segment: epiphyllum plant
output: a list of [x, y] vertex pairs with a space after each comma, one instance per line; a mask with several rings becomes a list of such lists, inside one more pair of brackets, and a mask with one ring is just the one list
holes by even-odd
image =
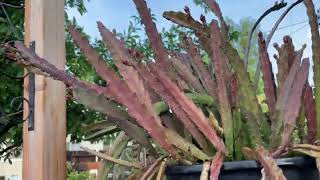
[[[72, 26], [68, 26], [68, 31], [96, 71], [107, 83], [106, 87], [82, 81], [62, 70], [58, 69], [47, 61], [41, 58], [20, 42], [16, 42], [14, 46], [5, 45], [6, 55], [16, 62], [25, 66], [29, 71], [50, 77], [65, 83], [72, 92], [74, 99], [92, 109], [104, 113], [107, 117], [107, 121], [123, 131], [116, 140], [116, 144], [108, 155], [85, 149], [92, 153], [114, 163], [139, 169], [133, 176], [142, 178], [151, 177], [158, 171], [157, 177], [161, 178], [167, 163], [182, 163], [191, 164], [200, 160], [206, 162], [203, 171], [203, 179], [207, 178], [209, 168], [211, 179], [217, 179], [224, 159], [231, 160], [242, 159], [243, 155], [261, 161], [267, 179], [286, 179], [276, 164], [273, 158], [281, 157], [291, 151], [297, 151], [319, 158], [320, 148], [313, 145], [317, 137], [316, 120], [316, 110], [320, 111], [319, 105], [320, 67], [320, 41], [315, 12], [312, 0], [305, 0], [312, 33], [313, 48], [315, 94], [308, 83], [309, 59], [301, 60], [305, 46], [296, 51], [289, 36], [285, 37], [283, 46], [274, 45], [278, 52], [276, 56], [279, 71], [276, 84], [263, 34], [259, 33], [258, 42], [267, 108], [267, 112], [264, 112], [257, 98], [255, 89], [246, 70], [246, 65], [229, 41], [228, 27], [224, 20], [218, 4], [213, 0], [204, 0], [205, 4], [211, 9], [220, 22], [213, 20], [208, 25], [203, 15], [200, 23], [192, 17], [189, 9], [185, 7], [185, 12], [165, 12], [164, 17], [176, 23], [193, 30], [197, 43], [182, 33], [182, 46], [186, 52], [182, 54], [172, 53], [165, 49], [155, 25], [152, 21], [146, 2], [142, 0], [134, 0], [141, 18], [154, 53], [154, 60], [147, 59], [142, 53], [135, 49], [126, 48], [124, 42], [98, 21], [98, 28], [105, 44], [113, 58], [113, 62], [117, 68], [117, 73], [112, 69], [81, 34]], [[149, 166], [144, 166], [138, 163], [115, 159], [130, 139], [145, 147], [151, 155], [157, 159]], [[209, 69], [204, 63], [202, 56], [204, 51], [208, 54], [211, 60]], [[298, 141], [308, 144], [296, 144], [297, 140], [293, 141], [293, 131], [299, 132]], [[303, 133], [306, 125], [308, 130], [307, 134]]]

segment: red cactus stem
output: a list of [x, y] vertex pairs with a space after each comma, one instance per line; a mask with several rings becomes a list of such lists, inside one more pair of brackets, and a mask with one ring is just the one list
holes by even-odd
[[21, 56], [21, 57], [18, 58], [24, 58], [23, 62], [29, 65], [31, 65], [42, 70], [44, 72], [50, 75], [50, 77], [56, 80], [58, 80], [62, 82], [68, 86], [73, 89], [78, 88], [86, 89], [88, 90], [92, 90], [98, 94], [102, 94], [108, 98], [108, 99], [115, 100], [116, 98], [109, 88], [100, 86], [83, 81], [79, 80], [72, 76], [68, 74], [63, 70], [58, 69], [53, 65], [44, 59], [41, 58], [28, 48], [22, 43], [20, 42], [16, 42], [16, 47], [19, 52]]
[[255, 151], [255, 155], [257, 160], [260, 162], [263, 167], [265, 173], [263, 178], [273, 180], [277, 179], [278, 180], [286, 180], [286, 179], [282, 171], [278, 166], [275, 160], [270, 155], [262, 146], [258, 146]]
[[262, 32], [259, 32], [258, 35], [259, 52], [260, 56], [261, 68], [263, 76], [264, 84], [264, 90], [268, 107], [270, 115], [270, 117], [274, 117], [275, 112], [276, 98], [276, 87], [274, 79], [274, 75], [272, 69], [272, 67], [267, 50], [267, 48], [263, 36]]
[[[68, 74], [63, 70], [58, 69], [58, 68], [51, 64], [47, 61], [45, 59], [41, 58], [36, 54], [28, 48], [21, 42], [17, 42], [16, 41], [15, 46], [20, 54], [22, 56], [18, 58], [21, 58], [25, 60], [23, 62], [27, 65], [31, 65], [35, 67], [40, 69], [42, 71], [49, 74], [51, 77], [55, 79], [63, 82], [68, 86], [74, 87], [75, 86], [86, 88], [87, 86], [86, 82], [80, 81], [74, 77]], [[17, 56], [16, 54], [15, 57]]]
[[141, 19], [145, 26], [146, 33], [149, 39], [151, 46], [154, 51], [156, 60], [158, 61], [161, 67], [165, 69], [169, 68], [168, 59], [168, 54], [164, 46], [155, 24], [152, 20], [151, 16], [146, 3], [145, 0], [133, 0], [140, 15]]
[[[102, 94], [110, 99], [114, 98], [112, 93], [109, 88], [99, 86], [78, 80], [72, 76], [69, 75], [64, 71], [58, 69], [47, 61], [37, 56], [33, 51], [29, 49], [21, 42], [17, 42], [16, 45], [17, 49], [21, 55], [25, 62], [34, 66], [42, 70], [50, 75], [54, 79], [61, 81], [74, 89], [84, 89], [88, 91], [93, 91], [98, 95]], [[103, 111], [109, 116], [109, 120], [114, 123], [121, 128], [123, 128], [128, 135], [138, 140], [142, 144], [148, 148], [153, 153], [151, 154], [156, 154], [147, 137], [145, 131], [136, 125], [128, 121], [128, 116], [121, 114], [109, 109], [108, 111]]]
[[106, 65], [104, 60], [103, 59], [90, 44], [88, 40], [83, 37], [82, 36], [73, 26], [68, 26], [68, 30], [72, 37], [74, 41], [79, 47], [83, 53], [84, 53], [87, 58], [88, 62], [94, 67], [96, 71], [101, 77], [107, 81], [111, 81], [118, 78], [118, 77], [115, 73], [110, 67]]
[[204, 27], [204, 24], [200, 22], [195, 20], [194, 18], [190, 17], [186, 14], [182, 12], [179, 12], [167, 11], [163, 13], [163, 17], [179, 25], [190, 29], [194, 31], [195, 35], [198, 37], [201, 44], [204, 48], [205, 50], [209, 52], [210, 50], [210, 42], [208, 41], [208, 37], [210, 32], [210, 28], [205, 25]]
[[[152, 137], [166, 150], [174, 157], [177, 157], [177, 154], [173, 146], [168, 142], [165, 134], [162, 127], [159, 117], [156, 116], [153, 110], [148, 106], [152, 106], [144, 103], [146, 99], [147, 95], [143, 88], [143, 85], [140, 83], [129, 86], [127, 82], [121, 80], [103, 60], [99, 55], [92, 47], [87, 40], [82, 37], [80, 33], [70, 26], [69, 31], [73, 37], [75, 42], [85, 54], [89, 63], [94, 67], [99, 75], [108, 82], [108, 87], [118, 102], [127, 107], [129, 115], [135, 118], [136, 122], [147, 130], [151, 137]], [[111, 39], [107, 39], [113, 42], [111, 49], [112, 53], [118, 58], [122, 59], [129, 59], [125, 56], [126, 51], [120, 42], [116, 40], [110, 31], [108, 31], [110, 36], [104, 36]], [[134, 77], [135, 73], [133, 69], [129, 69], [123, 68], [121, 72], [127, 75], [126, 77]], [[142, 90], [140, 96], [136, 93], [137, 89]], [[139, 82], [138, 78], [135, 78], [135, 81]], [[119, 59], [118, 62], [124, 66]], [[102, 24], [100, 24], [101, 29]], [[143, 100], [141, 98], [145, 99]]]
[[291, 89], [295, 81], [295, 78], [298, 71], [300, 67], [300, 64], [303, 53], [305, 46], [301, 49], [301, 50], [297, 51], [294, 61], [294, 62], [286, 79], [283, 85], [283, 86], [280, 90], [276, 104], [276, 112], [274, 121], [271, 125], [272, 134], [271, 137], [271, 145], [273, 149], [277, 148], [279, 146], [280, 142], [280, 138], [279, 134], [281, 133], [281, 129], [284, 121], [283, 118], [283, 114], [288, 101], [289, 97], [291, 93]]
[[287, 55], [289, 68], [290, 69], [293, 63], [293, 60], [295, 56], [295, 52], [292, 40], [293, 39], [289, 36], [285, 36], [284, 38], [284, 42], [286, 46]]
[[154, 91], [160, 95], [167, 102], [169, 106], [172, 110], [177, 116], [178, 118], [187, 130], [188, 130], [195, 140], [200, 146], [200, 147], [206, 151], [208, 147], [205, 141], [205, 137], [203, 135], [196, 127], [193, 123], [189, 116], [187, 114], [180, 106], [176, 99], [176, 97], [171, 94], [169, 89], [168, 89], [162, 85], [159, 81], [156, 76], [155, 76], [145, 67], [141, 64], [134, 64], [135, 68], [136, 68], [140, 75], [150, 87], [154, 89]]
[[206, 68], [200, 55], [197, 49], [190, 38], [187, 38], [186, 35], [183, 39], [183, 46], [186, 50], [188, 55], [191, 59], [191, 63], [199, 77], [201, 82], [207, 91], [209, 95], [216, 99], [217, 97], [217, 90], [216, 83], [211, 76], [209, 72]]
[[229, 98], [231, 103], [230, 103], [232, 107], [233, 108], [237, 106], [239, 106], [238, 98], [239, 94], [239, 80], [238, 80], [236, 75], [234, 72], [230, 77], [230, 84], [229, 82], [228, 86], [230, 89], [230, 93]]
[[284, 36], [283, 40], [283, 44], [280, 48], [276, 43], [276, 46], [275, 47], [278, 52], [279, 56], [277, 60], [278, 73], [277, 75], [278, 89], [280, 90], [282, 87], [290, 71], [290, 69], [293, 64], [295, 57], [295, 52], [291, 37], [287, 36]]
[[133, 0], [135, 4], [145, 28], [146, 33], [150, 42], [152, 48], [155, 55], [155, 59], [159, 64], [161, 69], [168, 74], [169, 77], [177, 84], [180, 89], [188, 89], [188, 85], [174, 69], [171, 65], [170, 61], [169, 60], [169, 54], [167, 50], [166, 50], [164, 46], [160, 35], [157, 30], [155, 23], [153, 22], [145, 0]]
[[279, 148], [273, 153], [273, 157], [277, 157], [283, 153], [284, 151], [288, 146], [290, 142], [292, 133], [296, 124], [296, 119], [298, 118], [302, 105], [303, 93], [305, 89], [309, 71], [309, 59], [304, 59], [295, 77], [295, 83], [293, 83], [291, 90], [291, 92], [286, 103], [283, 115], [283, 129], [281, 141]]
[[310, 144], [314, 144], [314, 143], [316, 139], [317, 129], [316, 112], [315, 105], [315, 101], [313, 97], [313, 93], [312, 88], [307, 82], [306, 87], [304, 99], [304, 105], [306, 113], [307, 123], [308, 131], [307, 138], [307, 142]]
[[291, 88], [295, 78], [295, 74], [296, 74], [299, 68], [302, 56], [303, 56], [303, 52], [305, 48], [305, 46], [304, 46], [298, 51], [297, 51], [292, 67], [291, 66], [290, 71], [280, 90], [277, 103], [276, 108], [280, 110], [280, 109], [284, 108], [286, 102], [290, 93], [290, 88]]
[[123, 62], [124, 61], [128, 63], [133, 61], [127, 51], [123, 44], [122, 44], [120, 40], [119, 40], [100, 22], [98, 22], [98, 28], [105, 44], [105, 45], [110, 52], [114, 60], [116, 66], [117, 66], [120, 73], [125, 80], [126, 84], [130, 88], [132, 92], [136, 93], [139, 98], [140, 102], [141, 103], [146, 105], [147, 111], [151, 112], [153, 115], [158, 124], [161, 125], [161, 121], [159, 117], [155, 115], [149, 94], [147, 90], [145, 88], [143, 82], [136, 71], [133, 67], [124, 65]]
[[215, 72], [217, 84], [217, 91], [218, 99], [220, 107], [220, 112], [224, 134], [227, 150], [229, 153], [233, 154], [234, 148], [233, 123], [231, 108], [229, 100], [229, 97], [227, 89], [227, 79], [226, 74], [227, 68], [228, 68], [226, 63], [223, 59], [223, 55], [221, 52], [220, 47], [222, 42], [221, 41], [220, 29], [219, 29], [217, 20], [216, 22], [214, 19], [211, 23], [211, 35], [210, 33], [211, 39], [211, 53], [210, 55], [215, 68]]
[[293, 84], [290, 97], [288, 99], [285, 112], [284, 115], [284, 137], [282, 141], [282, 145], [285, 145], [289, 143], [289, 138], [285, 138], [291, 135], [291, 131], [292, 132], [295, 125], [295, 121], [299, 115], [300, 109], [302, 105], [302, 97], [304, 90], [308, 77], [310, 62], [309, 64], [309, 59], [304, 59], [298, 72], [295, 79], [295, 83]]
[[190, 69], [177, 58], [173, 56], [172, 58], [171, 56], [171, 63], [174, 68], [178, 73], [183, 80], [187, 83], [189, 88], [192, 89], [196, 89], [194, 90], [200, 93], [204, 92], [204, 89], [201, 84], [198, 78], [194, 76], [194, 75]]
[[218, 180], [218, 179], [222, 165], [223, 165], [224, 154], [221, 152], [217, 152], [213, 158], [211, 162], [210, 169], [210, 180]]
[[233, 48], [231, 44], [226, 40], [222, 49], [225, 55], [228, 59], [233, 69], [236, 76], [239, 81], [239, 103], [241, 107], [242, 112], [245, 114], [247, 123], [249, 128], [248, 129], [251, 140], [254, 145], [259, 144], [263, 144], [262, 138], [267, 140], [270, 135], [270, 129], [264, 127], [269, 127], [269, 125], [264, 114], [263, 113], [260, 105], [256, 96], [255, 90], [250, 79], [249, 74], [246, 70], [245, 64], [238, 54], [237, 50]]
[[156, 75], [159, 79], [159, 80], [165, 88], [167, 88], [170, 93], [175, 97], [181, 108], [185, 111], [196, 126], [206, 135], [210, 142], [214, 145], [216, 149], [220, 151], [225, 152], [225, 146], [223, 142], [218, 136], [215, 131], [211, 128], [209, 123], [207, 119], [203, 113], [202, 110], [197, 107], [192, 101], [187, 98], [184, 94], [166, 75], [155, 66], [151, 64], [150, 68], [152, 73]]
[[[156, 133], [163, 130], [159, 127], [162, 127], [160, 118], [154, 112], [150, 97], [141, 80], [137, 72], [134, 68], [130, 66], [126, 66], [120, 61], [124, 60], [128, 62], [133, 62], [128, 55], [126, 50], [123, 46], [120, 41], [116, 39], [108, 29], [103, 26], [103, 24], [98, 22], [98, 26], [106, 46], [107, 46], [112, 55], [121, 74], [124, 78], [126, 83], [130, 90], [134, 93], [138, 100], [140, 104], [142, 104], [145, 109], [144, 115], [146, 120], [148, 116], [146, 114], [148, 113], [152, 119], [148, 120], [148, 123], [143, 120], [138, 118], [137, 114], [137, 120], [141, 125], [147, 129], [151, 136], [155, 137], [156, 140], [167, 150], [174, 156], [176, 155], [171, 153], [174, 151], [170, 144], [168, 144], [166, 138], [161, 141]], [[127, 105], [129, 114], [130, 112], [130, 106]], [[153, 122], [154, 127], [149, 126], [148, 124], [152, 124]], [[132, 107], [132, 112], [134, 115], [134, 107]], [[140, 113], [144, 111], [140, 109]], [[160, 129], [156, 130], [155, 128], [160, 128]]]
[[150, 178], [152, 178], [154, 172], [156, 168], [160, 166], [161, 162], [166, 158], [166, 156], [162, 156], [160, 157], [147, 168], [141, 177], [140, 180], [146, 180]]
[[184, 27], [189, 28], [193, 30], [197, 33], [203, 34], [207, 34], [209, 32], [209, 28], [202, 26], [204, 25], [203, 22], [205, 20], [205, 16], [200, 16], [202, 23], [196, 20], [192, 17], [189, 17], [188, 14], [182, 12], [166, 11], [163, 13], [163, 17], [170, 21], [174, 22], [174, 23]]

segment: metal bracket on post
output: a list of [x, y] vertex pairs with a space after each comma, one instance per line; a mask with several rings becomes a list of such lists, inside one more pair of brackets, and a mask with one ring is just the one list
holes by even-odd
[[[29, 73], [29, 108], [28, 106], [29, 110], [28, 127], [28, 131], [33, 131], [34, 129], [34, 117], [35, 100], [35, 74], [33, 73]], [[35, 41], [32, 41], [29, 46], [34, 52], [35, 50]]]

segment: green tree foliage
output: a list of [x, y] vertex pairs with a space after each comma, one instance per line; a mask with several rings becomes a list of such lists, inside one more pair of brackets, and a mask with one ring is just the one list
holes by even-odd
[[[22, 97], [23, 93], [23, 76], [24, 72], [23, 69], [11, 63], [0, 52], [0, 119], [0, 158], [7, 159], [10, 161], [9, 156], [18, 156], [21, 150], [22, 136], [22, 107], [17, 109], [22, 102], [21, 98], [17, 99], [13, 102], [16, 97]], [[10, 42], [17, 40], [24, 40], [24, 0], [5, 0], [0, 2], [0, 39], [1, 43]], [[82, 14], [86, 12], [84, 4], [84, 0], [66, 0], [66, 8], [76, 8]], [[71, 42], [70, 44], [70, 38], [66, 40], [67, 46], [67, 57], [75, 56], [77, 51], [75, 46]], [[69, 101], [68, 105], [71, 109], [77, 107], [77, 105]], [[77, 59], [81, 59], [82, 57], [78, 55]], [[90, 113], [84, 111], [78, 110], [84, 113]], [[10, 105], [12, 101], [14, 104]], [[13, 113], [21, 112], [17, 114]], [[74, 117], [78, 117], [75, 114]]]
[[[23, 79], [18, 77], [23, 77], [23, 69], [13, 64], [6, 60], [6, 59], [1, 52], [0, 54], [0, 99], [0, 159], [2, 156], [4, 160], [9, 160], [10, 155], [19, 155], [20, 151], [20, 145], [22, 142], [22, 128], [21, 124], [22, 118], [22, 113], [12, 116], [10, 116], [18, 110], [10, 105], [12, 100], [16, 97], [22, 96], [22, 85]], [[4, 3], [10, 3], [18, 8], [9, 7], [1, 4], [0, 9], [0, 37], [1, 43], [23, 38], [23, 29], [24, 17], [23, 0], [5, 0], [7, 1], [0, 1]], [[22, 102], [20, 98], [18, 103], [18, 104]], [[18, 111], [22, 109], [20, 108]]]
[[92, 175], [88, 172], [81, 172], [75, 171], [72, 164], [68, 163], [67, 162], [67, 167], [68, 171], [67, 180], [92, 180], [94, 179], [93, 175]]
[[210, 10], [208, 6], [201, 0], [193, 0], [194, 3], [198, 6], [199, 6], [204, 9], [205, 13], [210, 12]]

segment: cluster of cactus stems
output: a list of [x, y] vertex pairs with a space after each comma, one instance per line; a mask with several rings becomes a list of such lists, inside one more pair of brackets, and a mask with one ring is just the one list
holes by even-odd
[[[92, 153], [114, 163], [138, 169], [131, 178], [145, 178], [154, 176], [161, 179], [167, 165], [174, 163], [192, 164], [200, 161], [205, 162], [201, 178], [208, 179], [209, 169], [211, 179], [217, 179], [224, 160], [257, 159], [264, 168], [263, 175], [269, 179], [286, 179], [274, 159], [292, 152], [300, 152], [319, 158], [320, 148], [314, 145], [316, 139], [320, 137], [320, 101], [320, 40], [316, 16], [312, 0], [304, 0], [311, 26], [314, 69], [314, 92], [308, 81], [308, 76], [310, 63], [308, 58], [302, 60], [304, 46], [296, 50], [290, 37], [286, 36], [281, 46], [276, 44], [278, 73], [274, 75], [263, 34], [259, 32], [258, 41], [262, 76], [264, 85], [265, 102], [268, 108], [267, 112], [264, 112], [258, 100], [255, 88], [246, 69], [246, 65], [230, 42], [228, 28], [216, 0], [203, 0], [219, 20], [213, 20], [208, 25], [203, 15], [198, 22], [192, 16], [188, 7], [184, 12], [165, 12], [163, 17], [193, 31], [197, 40], [197, 44], [183, 33], [181, 46], [185, 51], [181, 54], [170, 52], [165, 48], [144, 0], [133, 0], [141, 17], [154, 54], [154, 60], [148, 60], [139, 50], [126, 48], [123, 40], [119, 39], [99, 21], [98, 27], [106, 47], [112, 56], [118, 72], [114, 71], [79, 32], [71, 25], [67, 28], [74, 41], [101, 78], [107, 82], [107, 86], [101, 86], [80, 80], [46, 61], [20, 42], [16, 42], [14, 46], [4, 45], [8, 57], [32, 72], [50, 77], [63, 82], [72, 92], [74, 100], [92, 109], [105, 114], [108, 122], [122, 130], [115, 142], [116, 146], [109, 154]], [[144, 147], [157, 160], [147, 166], [117, 159], [130, 139]], [[202, 56], [203, 50], [209, 55], [211, 70], [204, 62]], [[293, 131], [299, 132], [299, 141], [293, 141]], [[307, 133], [303, 132], [307, 126]]]

